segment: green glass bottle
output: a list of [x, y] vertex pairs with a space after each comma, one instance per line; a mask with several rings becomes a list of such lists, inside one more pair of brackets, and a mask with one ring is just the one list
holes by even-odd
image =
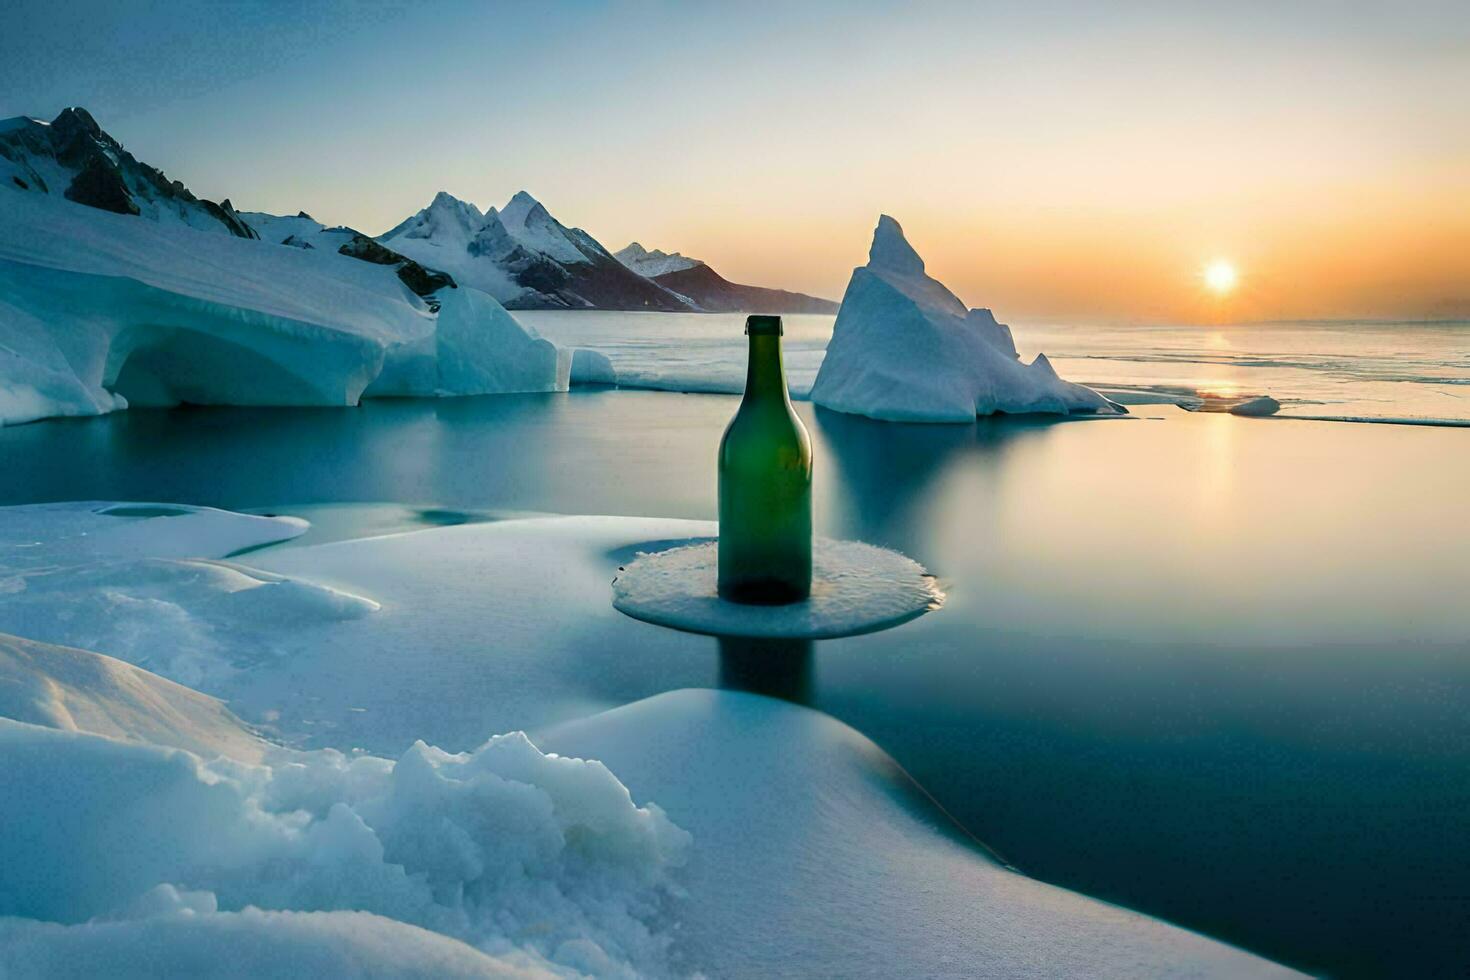
[[802, 600], [810, 595], [812, 570], [811, 447], [809, 435], [792, 407], [785, 378], [781, 347], [782, 325], [780, 316], [749, 316], [745, 325], [750, 347], [744, 399], [721, 439], [718, 458], [719, 510], [718, 595], [731, 601], [759, 604], [781, 604]]

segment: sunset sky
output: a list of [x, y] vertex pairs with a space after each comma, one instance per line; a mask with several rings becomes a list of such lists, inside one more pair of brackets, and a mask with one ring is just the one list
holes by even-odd
[[[898, 218], [934, 273], [970, 304], [990, 306], [1003, 318], [1216, 321], [1348, 316], [1420, 318], [1470, 315], [1470, 3], [1438, 3], [1041, 4], [551, 4], [295, 5], [33, 4], [8, 12], [0, 41], [0, 114], [51, 117], [66, 104], [83, 104], [132, 151], [207, 198], [229, 197], [239, 209], [297, 212], [379, 233], [424, 205], [441, 188], [487, 208], [522, 188], [614, 250], [631, 240], [704, 258], [731, 279], [839, 297], [881, 211]], [[1223, 296], [1206, 289], [1204, 269], [1224, 260], [1239, 279]]]

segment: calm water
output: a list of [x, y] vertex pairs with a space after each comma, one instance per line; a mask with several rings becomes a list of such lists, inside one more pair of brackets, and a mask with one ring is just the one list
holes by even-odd
[[[1027, 360], [1044, 351], [1063, 377], [1095, 386], [1128, 403], [1169, 401], [1193, 404], [1202, 398], [1236, 399], [1265, 393], [1280, 400], [1286, 415], [1362, 418], [1422, 418], [1470, 422], [1470, 323], [1361, 323], [1335, 322], [1201, 326], [1125, 326], [1012, 324], [1018, 348]], [[601, 350], [613, 360], [625, 382], [643, 387], [739, 392], [744, 381], [744, 353], [739, 316], [540, 312], [515, 314], [558, 342]], [[831, 335], [832, 316], [786, 316], [788, 369], [794, 392], [810, 389]]]
[[[1450, 972], [1470, 962], [1464, 927], [1470, 916], [1470, 517], [1470, 433], [1462, 429], [1251, 420], [1144, 407], [1131, 419], [1044, 423], [1015, 419], [933, 427], [876, 424], [799, 405], [817, 452], [816, 502], [820, 532], [901, 548], [940, 574], [951, 598], [943, 610], [892, 631], [787, 650], [783, 658], [672, 632], [651, 650], [597, 651], [618, 666], [566, 672], [577, 697], [613, 704], [684, 686], [745, 686], [810, 704], [855, 726], [887, 749], [963, 824], [1025, 872], [1168, 918], [1300, 966], [1344, 974]], [[0, 503], [87, 498], [186, 502], [302, 513], [318, 521], [316, 540], [534, 511], [711, 518], [715, 516], [713, 450], [735, 398], [642, 391], [587, 391], [564, 395], [370, 402], [355, 410], [192, 409], [51, 422], [0, 430]]]

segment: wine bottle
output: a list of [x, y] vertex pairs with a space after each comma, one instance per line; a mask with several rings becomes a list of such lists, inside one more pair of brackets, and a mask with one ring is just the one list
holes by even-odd
[[717, 586], [720, 597], [736, 602], [773, 605], [799, 601], [810, 595], [812, 570], [811, 451], [810, 437], [791, 404], [784, 371], [781, 342], [783, 331], [781, 317], [753, 315], [746, 320], [749, 349], [747, 377], [743, 400], [721, 439], [718, 458], [719, 529]]

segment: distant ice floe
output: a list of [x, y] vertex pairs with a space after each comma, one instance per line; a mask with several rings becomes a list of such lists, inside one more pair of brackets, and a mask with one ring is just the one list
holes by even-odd
[[1245, 400], [1230, 408], [1230, 413], [1239, 416], [1247, 416], [1262, 417], [1274, 415], [1281, 409], [1281, 403], [1273, 397], [1263, 395]]
[[853, 635], [896, 626], [939, 606], [945, 598], [933, 579], [917, 562], [895, 551], [859, 542], [819, 538], [814, 541], [812, 594], [806, 601], [771, 606], [743, 605], [722, 600], [717, 593], [718, 542], [699, 542], [639, 556], [618, 573], [613, 585], [613, 606], [630, 616], [677, 629], [715, 635], [776, 638], [821, 639]]
[[552, 344], [511, 318], [494, 299], [469, 287], [439, 291], [449, 315], [437, 314], [400, 280], [393, 269], [324, 249], [302, 249], [101, 211], [60, 199], [0, 189], [0, 392], [0, 425], [53, 416], [98, 414], [137, 404], [355, 405], [364, 394], [421, 395], [566, 390], [567, 366]]
[[1091, 389], [1060, 379], [1043, 354], [1028, 365], [1020, 361], [1009, 328], [997, 322], [988, 309], [969, 309], [942, 284], [925, 274], [924, 262], [906, 240], [897, 221], [884, 214], [877, 225], [867, 265], [855, 270], [845, 293], [822, 365], [811, 390], [811, 401], [830, 409], [890, 421], [929, 422], [964, 422], [995, 413], [1089, 413], [1120, 414], [1125, 411]]

